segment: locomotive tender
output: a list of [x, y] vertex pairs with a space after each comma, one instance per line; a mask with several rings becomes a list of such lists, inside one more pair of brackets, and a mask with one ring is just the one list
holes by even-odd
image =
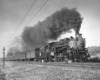
[[46, 45], [39, 48], [37, 48], [34, 50], [29, 51], [21, 53], [22, 54], [17, 54], [12, 56], [6, 57], [6, 60], [15, 61], [31, 61], [29, 60], [36, 61], [47, 61], [45, 62], [54, 61], [59, 62], [60, 60], [60, 62], [68, 60], [70, 60], [74, 62], [77, 61], [77, 62], [82, 61], [87, 61], [90, 55], [89, 55], [87, 47], [86, 49], [85, 47], [85, 39], [83, 39], [84, 42], [83, 42], [79, 44], [78, 44], [77, 37], [75, 40], [74, 38], [75, 43], [77, 43], [78, 45], [77, 46], [73, 45], [77, 48], [71, 47], [70, 48], [69, 42], [70, 44], [71, 40], [70, 38], [64, 38], [66, 39], [61, 39], [60, 41], [49, 43]]

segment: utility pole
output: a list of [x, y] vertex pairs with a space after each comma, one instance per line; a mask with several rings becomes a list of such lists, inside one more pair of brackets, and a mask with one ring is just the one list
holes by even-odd
[[3, 67], [5, 64], [5, 47], [3, 47]]

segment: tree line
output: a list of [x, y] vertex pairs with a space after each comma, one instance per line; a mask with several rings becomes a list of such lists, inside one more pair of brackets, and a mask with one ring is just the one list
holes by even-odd
[[88, 47], [88, 50], [91, 55], [93, 54], [97, 54], [100, 53], [100, 46], [90, 46], [92, 47]]

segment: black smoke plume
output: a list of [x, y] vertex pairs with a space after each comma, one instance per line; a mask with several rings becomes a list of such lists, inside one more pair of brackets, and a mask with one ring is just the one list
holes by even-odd
[[78, 34], [81, 27], [82, 19], [82, 18], [80, 14], [76, 9], [77, 8], [73, 9], [64, 8], [62, 9], [61, 10], [56, 12], [50, 16], [45, 19], [44, 21], [38, 22], [35, 26], [29, 27], [25, 27], [23, 33], [22, 31], [21, 39], [22, 37], [23, 46], [23, 50], [30, 50], [35, 48], [38, 47], [42, 46], [48, 43], [49, 40], [57, 40], [60, 35], [65, 32], [68, 32], [72, 29], [74, 29], [77, 35], [77, 32]]

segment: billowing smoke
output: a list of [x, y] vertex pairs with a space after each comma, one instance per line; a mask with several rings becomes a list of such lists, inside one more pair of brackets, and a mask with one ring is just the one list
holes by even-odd
[[79, 12], [75, 9], [72, 9], [64, 8], [62, 9], [61, 10], [56, 12], [50, 16], [45, 19], [44, 21], [40, 22], [34, 26], [30, 27], [25, 27], [23, 32], [22, 33], [21, 38], [22, 40], [23, 50], [29, 50], [33, 49], [37, 47], [39, 47], [48, 43], [49, 40], [57, 40], [62, 33], [68, 32], [72, 29], [74, 29], [77, 35], [78, 32], [79, 34], [80, 26], [81, 28], [82, 18]]
[[76, 35], [79, 31], [82, 21], [81, 15], [75, 10], [77, 9], [72, 9], [64, 8], [60, 11], [58, 11], [53, 14], [45, 19], [44, 21], [40, 22], [36, 25], [32, 27], [26, 27], [23, 32], [22, 35], [22, 39], [26, 45], [34, 47], [38, 47], [47, 43], [49, 39], [50, 40], [56, 40], [62, 33], [67, 32], [68, 32], [72, 29], [74, 29], [76, 33]]

